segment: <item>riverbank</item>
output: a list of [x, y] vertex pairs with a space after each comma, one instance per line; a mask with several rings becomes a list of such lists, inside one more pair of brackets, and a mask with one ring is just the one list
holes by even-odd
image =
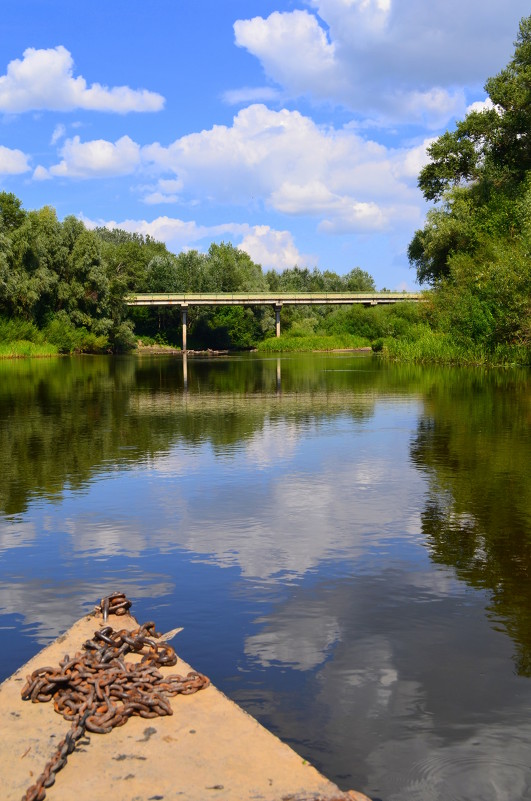
[[[175, 347], [171, 345], [151, 344], [145, 344], [140, 340], [139, 340], [133, 353], [139, 354], [156, 355], [183, 355], [183, 350], [179, 347]], [[229, 355], [229, 350], [218, 350], [207, 348], [208, 349], [200, 350], [188, 349], [185, 355], [196, 356], [223, 355]]]
[[[526, 345], [507, 344], [497, 346], [491, 351], [480, 345], [464, 345], [456, 342], [447, 334], [426, 328], [414, 337], [385, 337], [371, 342], [368, 338], [353, 335], [318, 335], [294, 336], [290, 334], [269, 338], [259, 343], [255, 350], [260, 353], [347, 352], [377, 352], [384, 358], [406, 363], [451, 365], [460, 366], [509, 366], [514, 365], [531, 366], [531, 348]], [[16, 340], [0, 342], [0, 359], [46, 358], [64, 355], [80, 355], [86, 351], [73, 351], [69, 354], [61, 351], [57, 345], [44, 341]], [[146, 344], [138, 340], [132, 353], [139, 355], [166, 355], [183, 356], [181, 347], [161, 344]], [[202, 350], [190, 349], [185, 353], [189, 356], [211, 356], [228, 355], [231, 351], [206, 348]]]
[[264, 353], [329, 352], [351, 351], [358, 352], [375, 352], [388, 359], [398, 362], [455, 366], [509, 366], [514, 365], [527, 366], [531, 365], [531, 349], [528, 345], [509, 344], [497, 345], [492, 351], [479, 344], [469, 343], [465, 345], [453, 340], [450, 335], [427, 328], [409, 333], [403, 337], [381, 337], [372, 341], [366, 338], [346, 335], [328, 336], [313, 335], [307, 336], [290, 336], [289, 333], [278, 338], [270, 338], [258, 344], [257, 351]]
[[381, 352], [385, 357], [401, 362], [409, 363], [451, 365], [460, 366], [509, 366], [514, 365], [527, 366], [531, 365], [531, 347], [524, 345], [510, 344], [496, 345], [492, 350], [478, 344], [470, 344], [464, 345], [453, 340], [450, 335], [441, 332], [426, 330], [417, 338], [412, 340], [396, 338], [383, 340]]

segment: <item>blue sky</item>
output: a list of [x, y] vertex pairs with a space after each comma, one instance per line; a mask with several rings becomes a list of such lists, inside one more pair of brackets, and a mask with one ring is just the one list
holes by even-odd
[[425, 159], [426, 144], [464, 116], [471, 104], [485, 102], [484, 80], [504, 67], [512, 53], [520, 18], [530, 12], [525, 0], [237, 0], [77, 0], [3, 0], [0, 22], [0, 189], [14, 192], [28, 209], [53, 204], [60, 218], [73, 213], [88, 223], [114, 225], [163, 239], [174, 253], [188, 248], [207, 249], [211, 241], [231, 241], [268, 270], [300, 265], [346, 273], [356, 265], [372, 273], [379, 288], [414, 288], [414, 273], [408, 266], [406, 250], [414, 231], [422, 225], [427, 208], [415, 183]]

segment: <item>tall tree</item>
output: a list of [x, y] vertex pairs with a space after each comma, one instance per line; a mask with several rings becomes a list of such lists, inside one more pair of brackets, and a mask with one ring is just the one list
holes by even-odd
[[24, 221], [26, 214], [21, 202], [13, 193], [8, 193], [3, 190], [0, 194], [0, 232], [7, 233], [19, 227]]
[[520, 238], [529, 234], [531, 200], [529, 175], [531, 168], [531, 16], [521, 20], [513, 57], [505, 69], [485, 82], [485, 87], [490, 99], [484, 110], [471, 112], [457, 124], [454, 131], [443, 134], [427, 149], [431, 160], [421, 171], [418, 182], [427, 200], [438, 201], [440, 205], [428, 213], [426, 226], [415, 234], [408, 251], [410, 261], [416, 268], [419, 282], [435, 283], [450, 276], [452, 254], [473, 254], [489, 240]]
[[521, 20], [513, 57], [505, 69], [485, 82], [485, 91], [489, 94], [490, 104], [483, 111], [471, 111], [463, 121], [458, 122], [454, 132], [447, 132], [433, 143], [428, 150], [431, 162], [420, 172], [419, 185], [428, 200], [439, 200], [445, 191], [451, 187], [480, 181], [485, 184], [484, 190], [522, 183], [531, 165], [531, 16]]

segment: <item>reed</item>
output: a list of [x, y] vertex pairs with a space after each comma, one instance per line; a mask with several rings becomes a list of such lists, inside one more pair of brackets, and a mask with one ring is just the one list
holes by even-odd
[[37, 343], [26, 340], [18, 340], [10, 342], [0, 342], [0, 358], [14, 358], [43, 357], [54, 356], [58, 354], [58, 348], [54, 345], [50, 343]]
[[483, 345], [469, 343], [465, 344], [456, 342], [449, 334], [426, 329], [415, 340], [391, 339], [386, 339], [383, 351], [384, 356], [404, 362], [473, 365], [488, 365], [531, 364], [531, 350], [528, 346], [515, 344], [507, 345], [498, 345], [492, 351]]
[[316, 351], [325, 351], [355, 349], [370, 347], [370, 342], [367, 338], [353, 335], [345, 334], [324, 335], [320, 334], [300, 335], [294, 336], [289, 334], [266, 339], [258, 344], [257, 348], [259, 352], [293, 352]]

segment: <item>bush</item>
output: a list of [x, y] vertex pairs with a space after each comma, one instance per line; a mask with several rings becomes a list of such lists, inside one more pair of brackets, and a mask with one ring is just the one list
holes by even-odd
[[41, 344], [44, 340], [42, 333], [33, 322], [17, 318], [8, 318], [0, 317], [0, 342], [10, 342], [23, 341]]
[[72, 325], [66, 314], [60, 312], [47, 324], [43, 330], [44, 337], [49, 342], [55, 345], [60, 353], [101, 353], [109, 350], [109, 341], [107, 336], [102, 334], [98, 335], [89, 331], [84, 327], [77, 328]]

